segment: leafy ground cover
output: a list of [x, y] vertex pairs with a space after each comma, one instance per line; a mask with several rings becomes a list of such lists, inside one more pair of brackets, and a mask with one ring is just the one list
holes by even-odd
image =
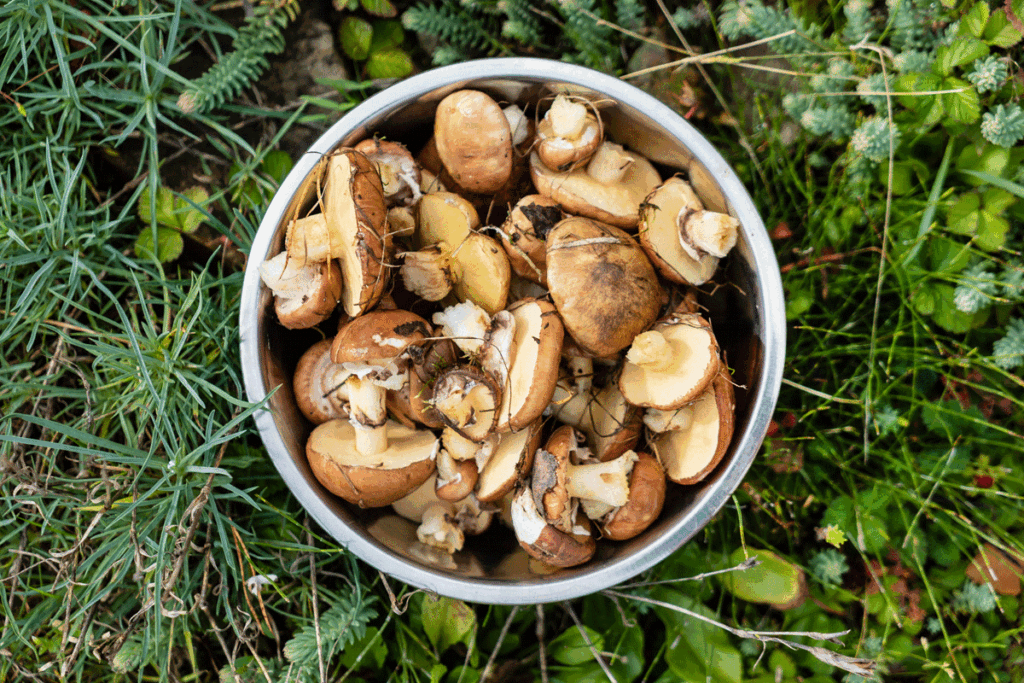
[[[0, 9], [0, 404], [0, 656], [0, 680], [196, 680], [627, 681], [1024, 680], [1024, 639], [1020, 593], [1024, 331], [1024, 194], [1020, 3], [929, 3], [922, 0], [695, 4], [511, 0], [390, 4], [386, 1], [221, 3], [11, 0]], [[701, 536], [633, 583], [571, 603], [518, 608], [473, 606], [399, 586], [335, 547], [288, 495], [255, 437], [239, 374], [237, 316], [243, 258], [269, 196], [292, 162], [278, 147], [288, 131], [328, 120], [384, 83], [435, 63], [514, 53], [563, 58], [623, 76], [670, 102], [721, 149], [751, 190], [775, 242], [786, 288], [789, 337], [786, 377], [769, 439], [741, 489]], [[287, 43], [287, 27], [309, 8], [330, 24], [352, 80], [335, 82], [337, 95], [268, 104], [252, 86]], [[830, 641], [797, 634], [849, 632]]]

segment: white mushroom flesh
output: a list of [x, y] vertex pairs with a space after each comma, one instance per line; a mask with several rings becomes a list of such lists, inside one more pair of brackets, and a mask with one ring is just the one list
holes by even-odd
[[283, 299], [297, 299], [300, 305], [303, 296], [317, 288], [321, 272], [321, 265], [313, 262], [302, 265], [291, 259], [287, 252], [283, 252], [259, 265], [258, 271], [265, 285], [273, 291], [274, 295]]
[[688, 255], [697, 260], [709, 255], [718, 258], [725, 257], [735, 245], [738, 238], [739, 224], [738, 220], [727, 214], [704, 210], [694, 210], [684, 207], [676, 218], [679, 229], [679, 244]]
[[693, 405], [687, 405], [678, 409], [672, 410], [662, 410], [650, 408], [645, 411], [643, 418], [644, 425], [653, 432], [658, 433], [673, 431], [679, 431], [687, 429], [691, 426], [693, 418]]
[[453, 523], [449, 515], [449, 506], [441, 504], [429, 506], [424, 513], [422, 522], [416, 531], [418, 540], [426, 545], [441, 549], [451, 554], [462, 549], [464, 542], [464, 532]]
[[469, 300], [446, 308], [442, 311], [432, 315], [432, 322], [436, 325], [440, 325], [442, 335], [453, 340], [466, 355], [474, 356], [478, 353], [485, 342], [491, 320], [490, 315], [481, 307]]
[[511, 511], [512, 524], [517, 538], [524, 543], [531, 545], [537, 542], [548, 523], [538, 510], [535, 504], [528, 485], [524, 486], [512, 500]]
[[514, 147], [524, 143], [529, 133], [528, 121], [523, 110], [517, 105], [509, 105], [502, 110], [509, 125], [512, 136], [512, 143]]
[[564, 94], [558, 94], [545, 116], [549, 121], [556, 136], [570, 140], [575, 140], [584, 132], [588, 113], [587, 107], [583, 104], [572, 100]]
[[450, 293], [455, 280], [450, 250], [446, 243], [442, 242], [415, 252], [406, 252], [401, 255], [404, 257], [399, 272], [406, 289], [413, 294], [427, 301], [439, 301]]
[[635, 162], [635, 158], [626, 152], [621, 145], [605, 142], [599, 145], [587, 167], [587, 174], [601, 184], [610, 185], [617, 183], [622, 180], [627, 171]]
[[629, 494], [629, 474], [637, 458], [636, 452], [628, 451], [622, 455], [608, 462], [580, 465], [568, 465], [566, 477], [566, 487], [570, 497], [585, 500], [599, 501], [616, 508], [626, 504]]
[[674, 354], [671, 345], [662, 333], [656, 330], [649, 330], [635, 337], [633, 342], [626, 355], [627, 361], [642, 368], [653, 371], [663, 371], [669, 369], [674, 364]]

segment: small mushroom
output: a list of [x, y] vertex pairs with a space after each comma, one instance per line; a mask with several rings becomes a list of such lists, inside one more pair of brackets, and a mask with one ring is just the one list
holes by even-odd
[[420, 170], [412, 155], [405, 146], [400, 143], [374, 137], [360, 142], [353, 148], [358, 152], [363, 154], [376, 165], [380, 177], [385, 198], [388, 206], [415, 204], [422, 195], [420, 187]]
[[689, 183], [678, 177], [671, 177], [646, 198], [641, 208], [638, 236], [641, 245], [661, 275], [672, 282], [683, 284], [702, 285], [714, 275], [719, 261], [718, 257], [708, 254], [695, 258], [690, 249], [685, 248], [680, 238], [679, 216], [688, 211], [703, 210], [703, 205]]
[[347, 391], [343, 383], [339, 386], [335, 386], [333, 381], [335, 371], [342, 368], [332, 362], [330, 354], [332, 339], [324, 339], [311, 346], [299, 359], [293, 378], [293, 390], [298, 408], [307, 419], [318, 425], [329, 420], [348, 417], [347, 401]]
[[516, 537], [523, 549], [532, 557], [552, 566], [564, 568], [580, 565], [588, 561], [596, 552], [596, 540], [592, 534], [589, 520], [583, 515], [577, 512], [568, 532], [559, 530], [553, 525], [548, 523], [537, 507], [530, 489], [530, 484], [528, 480], [512, 500], [511, 511], [512, 522]]
[[693, 259], [698, 260], [708, 256], [719, 258], [724, 258], [737, 242], [739, 225], [738, 220], [727, 214], [704, 210], [695, 210], [684, 207], [677, 216], [678, 236], [680, 245]]
[[331, 355], [333, 362], [341, 364], [350, 374], [346, 381], [349, 393], [350, 414], [357, 436], [356, 446], [361, 454], [371, 455], [387, 448], [387, 433], [383, 426], [386, 420], [386, 389], [400, 390], [408, 377], [404, 367], [399, 367], [399, 362], [405, 358], [409, 349], [430, 335], [429, 323], [413, 313], [396, 310], [372, 311], [352, 320], [339, 331], [332, 344]]
[[666, 492], [666, 479], [664, 470], [656, 458], [646, 453], [638, 453], [629, 478], [629, 496], [625, 505], [613, 509], [596, 522], [604, 538], [618, 541], [630, 539], [638, 535], [649, 527], [659, 516], [664, 505]]
[[470, 300], [456, 305], [449, 306], [439, 312], [433, 314], [432, 320], [434, 324], [440, 326], [442, 335], [446, 338], [451, 340], [466, 354], [471, 357], [477, 356], [487, 341], [492, 322], [491, 316], [482, 308]]
[[455, 281], [450, 246], [443, 241], [417, 251], [400, 254], [403, 260], [399, 273], [406, 289], [413, 294], [427, 301], [439, 301], [445, 298], [451, 291]]
[[726, 373], [722, 372], [717, 375], [692, 406], [692, 422], [688, 429], [665, 432], [652, 439], [650, 443], [652, 449], [665, 469], [667, 477], [677, 483], [686, 485], [697, 483], [710, 474], [723, 458], [731, 442], [735, 419], [735, 402], [732, 382]]
[[513, 143], [509, 121], [502, 109], [491, 97], [482, 92], [473, 90], [459, 90], [445, 97], [438, 105], [435, 117], [434, 140], [438, 156], [453, 180], [463, 189], [473, 193], [494, 194], [505, 186], [511, 176], [513, 161]]
[[437, 459], [437, 496], [443, 500], [458, 501], [469, 495], [474, 489], [477, 483], [479, 471], [477, 463], [477, 454], [481, 451], [491, 451], [494, 443], [486, 439], [480, 443], [467, 439], [452, 428], [446, 428], [442, 434], [442, 446]]
[[402, 498], [393, 502], [392, 507], [397, 514], [419, 525], [417, 529], [417, 539], [426, 545], [442, 549], [451, 554], [461, 549], [466, 535], [478, 535], [488, 528], [493, 518], [493, 510], [483, 505], [471, 494], [456, 503], [438, 498], [436, 486], [436, 476], [432, 475], [419, 487]]
[[603, 132], [600, 120], [587, 105], [564, 94], [559, 94], [537, 127], [537, 152], [540, 159], [548, 168], [557, 171], [569, 171], [587, 162], [603, 139]]
[[497, 410], [501, 400], [501, 389], [490, 375], [469, 367], [456, 367], [442, 373], [434, 383], [432, 403], [447, 425], [466, 438], [478, 442], [484, 440], [492, 432], [497, 421]]
[[274, 294], [274, 308], [280, 324], [289, 329], [306, 329], [316, 325], [330, 317], [342, 296], [342, 272], [335, 261], [294, 266], [290, 262], [287, 252], [283, 252], [259, 265], [260, 278]]
[[626, 355], [626, 361], [619, 376], [618, 385], [624, 397], [633, 405], [671, 411], [693, 400], [708, 386], [720, 369], [718, 345], [709, 323], [698, 314], [672, 314], [654, 325], [652, 329], [637, 336]]
[[598, 460], [603, 461], [611, 460], [634, 448], [640, 436], [642, 420], [640, 409], [628, 402], [622, 394], [616, 383], [612, 382], [599, 390], [595, 390], [586, 385], [568, 400], [554, 408], [553, 414], [558, 421], [581, 430], [586, 436], [587, 441]]
[[498, 413], [496, 429], [500, 431], [517, 431], [532, 423], [541, 416], [551, 401], [558, 378], [558, 365], [564, 332], [562, 323], [553, 305], [545, 301], [534, 299], [523, 299], [508, 309], [514, 322], [510, 365]]
[[573, 521], [577, 500], [603, 504], [608, 510], [626, 505], [629, 497], [629, 475], [637, 456], [635, 452], [628, 451], [614, 460], [582, 464], [578, 463], [591, 457], [589, 451], [582, 444], [583, 435], [567, 425], [555, 430], [543, 449], [539, 449], [535, 455], [532, 471], [532, 494], [538, 509], [548, 522], [563, 531], [568, 531]]
[[549, 233], [547, 241], [547, 280], [551, 296], [567, 331], [583, 351], [597, 357], [611, 356], [628, 346], [637, 335], [648, 328], [657, 319], [661, 305], [662, 290], [653, 267], [636, 241], [624, 231], [586, 218], [571, 217], [560, 223]]
[[554, 200], [539, 194], [530, 194], [519, 200], [502, 226], [501, 233], [503, 237], [502, 243], [508, 256], [513, 271], [519, 276], [541, 284], [546, 284], [546, 238], [551, 229], [565, 217], [560, 205]]
[[657, 171], [646, 158], [610, 142], [604, 142], [597, 149], [586, 168], [563, 172], [553, 171], [544, 164], [535, 150], [530, 157], [530, 169], [531, 177], [538, 192], [557, 201], [567, 213], [587, 217], [625, 229], [637, 228], [640, 207], [644, 200], [662, 181]]
[[388, 433], [387, 448], [372, 454], [365, 454], [358, 449], [356, 427], [348, 421], [336, 419], [323, 423], [315, 428], [307, 441], [306, 452], [313, 474], [328, 490], [349, 502], [366, 508], [386, 506], [408, 494], [419, 486], [434, 472], [436, 454], [439, 447], [439, 440], [429, 430], [414, 430], [392, 421], [381, 426]]
[[392, 239], [387, 228], [387, 211], [381, 181], [374, 164], [366, 156], [351, 149], [341, 149], [329, 156], [326, 184], [323, 199], [323, 209], [333, 244], [339, 244], [341, 269], [345, 285], [342, 300], [346, 314], [355, 317], [373, 308], [387, 288], [389, 279], [388, 265], [392, 248]]

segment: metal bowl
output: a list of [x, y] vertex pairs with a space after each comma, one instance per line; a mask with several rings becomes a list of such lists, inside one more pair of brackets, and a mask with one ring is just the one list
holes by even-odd
[[[690, 124], [652, 96], [620, 80], [592, 70], [560, 62], [526, 58], [503, 58], [468, 62], [419, 74], [388, 88], [359, 105], [337, 122], [299, 159], [270, 204], [253, 243], [244, 280], [240, 317], [243, 372], [248, 398], [266, 405], [255, 417], [262, 440], [287, 486], [313, 518], [340, 544], [371, 565], [407, 583], [443, 595], [480, 603], [529, 604], [576, 598], [620, 583], [655, 565], [695, 535], [719, 511], [742, 480], [762, 443], [779, 392], [785, 353], [784, 301], [778, 264], [759, 213], [729, 164]], [[431, 135], [434, 109], [445, 95], [465, 87], [485, 91], [500, 102], [535, 104], [560, 92], [574, 92], [599, 102], [609, 137], [651, 159], [668, 174], [682, 171], [710, 209], [734, 215], [742, 223], [739, 242], [720, 268], [717, 281], [730, 283], [703, 300], [737, 383], [735, 431], [729, 453], [712, 475], [698, 485], [683, 487], [671, 484], [663, 515], [642, 535], [625, 542], [599, 541], [597, 555], [585, 565], [544, 576], [534, 574], [511, 532], [503, 528], [467, 539], [466, 548], [450, 557], [417, 543], [414, 525], [386, 509], [361, 510], [328, 493], [312, 475], [304, 454], [305, 440], [313, 427], [298, 413], [289, 384], [298, 356], [319, 337], [316, 333], [286, 331], [276, 322], [270, 291], [261, 283], [256, 267], [282, 249], [287, 217], [313, 204], [307, 179], [325, 153], [376, 134], [407, 142], [413, 150]]]

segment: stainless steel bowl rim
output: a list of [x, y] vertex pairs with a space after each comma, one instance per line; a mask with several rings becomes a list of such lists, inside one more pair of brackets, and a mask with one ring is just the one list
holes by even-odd
[[690, 124], [658, 99], [615, 77], [580, 66], [534, 58], [497, 58], [466, 62], [417, 74], [377, 93], [344, 115], [299, 158], [269, 205], [250, 250], [240, 304], [240, 346], [244, 383], [249, 401], [263, 403], [269, 394], [258, 365], [260, 340], [256, 338], [259, 281], [258, 267], [269, 255], [272, 240], [292, 196], [323, 155], [333, 150], [344, 137], [379, 115], [449, 85], [488, 79], [527, 79], [572, 84], [591, 89], [646, 113], [686, 147], [713, 175], [740, 222], [758, 273], [764, 330], [763, 371], [757, 392], [749, 396], [753, 410], [744, 433], [734, 435], [734, 455], [699, 507], [679, 518], [669, 532], [655, 538], [639, 556], [627, 558], [578, 576], [560, 578], [557, 574], [535, 583], [447, 575], [398, 556], [340, 521], [306, 482], [281, 439], [269, 410], [258, 410], [254, 417], [260, 436], [283, 480], [307, 512], [340, 544], [371, 565], [408, 584], [440, 594], [472, 602], [502, 604], [532, 604], [577, 598], [621, 583], [659, 563], [699, 531], [722, 508], [745, 476], [766, 434], [780, 388], [785, 354], [785, 322], [783, 289], [775, 254], [759, 214], [737, 175], [712, 145]]

